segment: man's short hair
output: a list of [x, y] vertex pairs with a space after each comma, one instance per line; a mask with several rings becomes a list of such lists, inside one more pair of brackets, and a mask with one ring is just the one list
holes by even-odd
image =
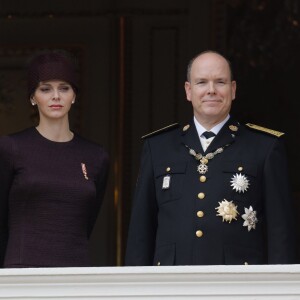
[[218, 52], [213, 50], [206, 50], [202, 52], [201, 52], [192, 58], [189, 62], [187, 68], [187, 81], [190, 82], [190, 78], [191, 70], [193, 64], [196, 59], [200, 56], [207, 53], [213, 53], [218, 55], [224, 58], [228, 64], [228, 65], [230, 72], [230, 79], [233, 80], [233, 75], [232, 70], [231, 63], [225, 56]]

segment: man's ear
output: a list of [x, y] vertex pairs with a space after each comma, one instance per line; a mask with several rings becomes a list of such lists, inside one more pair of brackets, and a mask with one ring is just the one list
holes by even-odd
[[186, 81], [185, 84], [184, 88], [185, 86], [186, 97], [188, 101], [191, 101], [191, 86], [190, 82]]
[[236, 96], [236, 88], [237, 86], [236, 81], [232, 81], [231, 83], [232, 95], [232, 100], [234, 100]]

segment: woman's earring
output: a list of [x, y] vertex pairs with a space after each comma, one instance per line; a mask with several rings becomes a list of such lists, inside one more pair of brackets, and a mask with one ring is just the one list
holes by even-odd
[[37, 104], [34, 102], [34, 98], [29, 99], [31, 100], [32, 107], [33, 106]]
[[72, 103], [73, 105], [75, 102], [75, 100], [73, 100]]

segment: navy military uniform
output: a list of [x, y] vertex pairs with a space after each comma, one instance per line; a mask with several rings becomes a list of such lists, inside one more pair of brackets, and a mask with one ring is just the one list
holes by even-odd
[[[293, 216], [285, 151], [280, 133], [255, 126], [244, 126], [230, 118], [217, 135], [204, 153], [193, 121], [185, 127], [174, 126], [146, 137], [142, 154], [140, 172], [137, 183], [128, 236], [125, 265], [192, 265], [247, 264], [278, 264], [293, 263], [295, 258], [293, 223]], [[205, 163], [209, 170], [199, 172], [200, 161], [196, 159], [195, 153], [204, 156], [209, 153], [214, 153], [213, 157]]]

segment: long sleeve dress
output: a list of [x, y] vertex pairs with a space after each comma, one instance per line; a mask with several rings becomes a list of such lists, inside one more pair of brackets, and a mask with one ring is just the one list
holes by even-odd
[[75, 134], [73, 139], [68, 142], [54, 142], [45, 138], [34, 128], [30, 128], [21, 132], [0, 138], [0, 264], [6, 268], [31, 267], [68, 267], [89, 266], [88, 241], [101, 205], [106, 185], [108, 170], [108, 155], [102, 147], [86, 140]]

